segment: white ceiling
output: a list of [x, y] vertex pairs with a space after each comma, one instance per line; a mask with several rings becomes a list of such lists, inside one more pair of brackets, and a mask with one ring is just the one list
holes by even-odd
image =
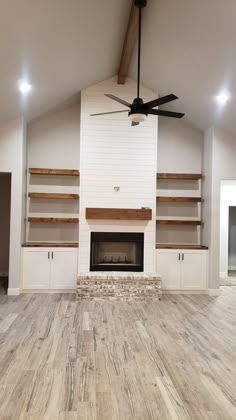
[[[186, 112], [186, 117], [203, 130], [213, 124], [220, 125], [236, 133], [235, 103], [236, 81], [236, 0], [149, 0], [143, 21], [143, 54], [142, 78], [144, 83], [157, 90], [161, 95], [173, 92], [182, 99], [172, 103], [178, 111]], [[231, 93], [231, 99], [223, 110], [216, 104], [215, 97], [221, 89], [228, 89]], [[133, 64], [131, 74], [135, 75]]]
[[[1, 0], [0, 29], [0, 46], [1, 56], [0, 79], [0, 120], [13, 119], [24, 113], [28, 121], [77, 99], [81, 89], [115, 75], [117, 71], [130, 8], [131, 0], [42, 0], [38, 1], [26, 0]], [[236, 85], [236, 55], [235, 51], [236, 31], [236, 0], [148, 0], [148, 5], [143, 14], [142, 71], [142, 83], [162, 94], [176, 93], [181, 99], [172, 104], [176, 110], [186, 112], [186, 118], [202, 129], [214, 124], [222, 126], [236, 133], [236, 119], [234, 114]], [[23, 101], [17, 89], [17, 81], [24, 76], [28, 77], [34, 87], [27, 100]], [[224, 109], [220, 110], [213, 97], [224, 87], [231, 92], [231, 99]], [[136, 79], [136, 53], [132, 61], [129, 75]]]
[[[130, 4], [130, 0], [1, 0], [0, 27], [0, 120], [13, 119], [21, 113], [22, 106], [28, 120], [35, 118], [74, 98], [84, 88], [112, 76], [116, 73], [123, 42], [123, 38], [127, 25]], [[25, 75], [33, 83], [34, 90], [23, 104], [17, 88], [17, 81]]]

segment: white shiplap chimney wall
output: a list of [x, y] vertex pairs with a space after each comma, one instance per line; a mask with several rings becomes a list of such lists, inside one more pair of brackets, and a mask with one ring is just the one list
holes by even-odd
[[[132, 127], [127, 113], [115, 114], [91, 117], [90, 113], [95, 113], [125, 109], [125, 107], [104, 96], [104, 93], [111, 93], [131, 102], [136, 95], [136, 83], [128, 79], [125, 85], [117, 85], [116, 78], [112, 78], [82, 91], [81, 102], [81, 123], [80, 184], [79, 262], [79, 272], [88, 272], [90, 260], [90, 232], [106, 231], [115, 232], [144, 232], [144, 272], [155, 272], [156, 185], [157, 145], [157, 117], [151, 116], [138, 126]], [[133, 208], [150, 207], [152, 211], [152, 220], [148, 222], [140, 221], [85, 220], [85, 207], [112, 208]], [[151, 90], [141, 87], [141, 96], [145, 101], [158, 97]], [[115, 192], [114, 187], [120, 187], [119, 191]]]

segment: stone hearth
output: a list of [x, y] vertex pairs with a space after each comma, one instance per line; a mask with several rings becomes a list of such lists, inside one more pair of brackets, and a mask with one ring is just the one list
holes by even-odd
[[77, 288], [77, 301], [106, 300], [121, 300], [125, 301], [153, 299], [160, 300], [162, 294], [161, 285], [161, 279], [159, 275], [153, 274], [118, 272], [92, 272], [88, 273], [82, 273], [78, 275]]

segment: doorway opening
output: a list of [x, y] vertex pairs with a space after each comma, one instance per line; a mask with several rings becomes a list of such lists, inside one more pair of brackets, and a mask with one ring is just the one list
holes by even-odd
[[10, 218], [11, 196], [11, 173], [0, 173], [0, 195], [1, 199], [0, 210], [0, 294], [6, 294], [8, 289], [9, 269], [9, 260], [10, 238]]
[[221, 190], [220, 213], [220, 286], [236, 286], [236, 180], [229, 180], [227, 181], [221, 181]]
[[229, 206], [229, 210], [228, 237], [228, 283], [231, 283], [232, 285], [236, 285], [236, 206]]

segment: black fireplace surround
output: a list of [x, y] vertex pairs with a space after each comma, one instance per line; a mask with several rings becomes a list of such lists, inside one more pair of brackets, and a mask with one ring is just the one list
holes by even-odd
[[91, 232], [91, 239], [90, 262], [90, 271], [120, 271], [143, 272], [144, 239], [144, 233], [132, 233], [102, 232]]

